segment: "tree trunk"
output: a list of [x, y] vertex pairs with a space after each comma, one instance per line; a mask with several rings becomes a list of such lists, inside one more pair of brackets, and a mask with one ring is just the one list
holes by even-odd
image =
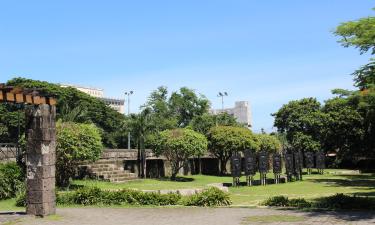
[[141, 157], [141, 153], [142, 155], [140, 145], [140, 141], [138, 139], [137, 143], [138, 141], [137, 146], [138, 144], [137, 148], [138, 152], [137, 153], [137, 163], [138, 173], [138, 177], [142, 178], [140, 177], [142, 177], [142, 173], [141, 160], [142, 156]]
[[179, 162], [175, 162], [174, 165], [172, 162], [171, 167], [172, 167], [171, 170], [172, 170], [171, 179], [173, 181], [175, 181], [178, 173], [181, 167], [180, 168], [180, 164]]
[[227, 160], [223, 158], [221, 158], [220, 161], [220, 173], [221, 175], [225, 175], [227, 172], [226, 166], [227, 162]]
[[141, 174], [142, 178], [146, 178], [146, 155], [144, 145], [144, 138], [145, 137], [141, 136], [140, 144], [141, 148], [141, 168], [142, 172]]

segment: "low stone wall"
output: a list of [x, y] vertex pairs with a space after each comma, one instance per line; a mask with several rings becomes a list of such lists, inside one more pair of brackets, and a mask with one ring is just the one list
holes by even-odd
[[[137, 159], [138, 149], [132, 149], [131, 150], [125, 149], [105, 149], [102, 154], [100, 158], [96, 163], [102, 163], [113, 164], [119, 167], [123, 167], [125, 171], [126, 170], [132, 173], [138, 174], [138, 170]], [[184, 175], [196, 174], [200, 173], [209, 175], [213, 175], [218, 174], [219, 169], [219, 165], [218, 160], [211, 155], [207, 154], [199, 159], [197, 158], [193, 158], [189, 159], [189, 163], [186, 167], [181, 169], [180, 173]], [[169, 163], [164, 157], [160, 156], [156, 156], [150, 149], [146, 149], [146, 176], [149, 178], [158, 178], [171, 175], [171, 168]], [[83, 177], [86, 176], [85, 171], [80, 171], [79, 177]]]

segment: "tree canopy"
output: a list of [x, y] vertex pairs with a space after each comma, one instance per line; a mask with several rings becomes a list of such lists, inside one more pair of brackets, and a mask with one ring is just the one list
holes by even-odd
[[271, 135], [267, 134], [257, 134], [256, 136], [259, 146], [259, 150], [262, 151], [266, 151], [272, 153], [280, 152], [281, 150], [281, 143], [276, 136]]
[[[101, 131], [102, 140], [104, 145], [108, 147], [124, 147], [126, 143], [123, 137], [126, 133], [123, 129], [124, 120], [124, 116], [108, 106], [102, 101], [78, 90], [74, 88], [68, 87], [66, 88], [59, 85], [46, 82], [22, 78], [15, 78], [8, 81], [6, 85], [30, 88], [39, 88], [41, 93], [43, 94], [55, 96], [57, 100], [57, 119], [61, 118], [65, 118], [68, 111], [76, 110], [84, 113], [79, 114], [74, 117], [74, 122], [85, 123], [94, 123]], [[14, 109], [7, 108], [7, 116], [11, 116]], [[14, 124], [9, 124], [8, 129], [14, 129]], [[0, 109], [0, 110], [4, 109], [3, 105]]]
[[154, 152], [158, 155], [164, 155], [171, 164], [172, 170], [172, 174], [171, 179], [174, 180], [178, 172], [185, 164], [189, 157], [198, 156], [202, 156], [207, 150], [207, 145], [208, 145], [206, 137], [203, 135], [190, 129], [184, 128], [178, 128], [176, 129], [166, 130], [159, 133], [158, 137], [155, 141], [154, 146]]
[[226, 171], [226, 166], [227, 162], [234, 152], [242, 151], [248, 149], [255, 151], [259, 149], [259, 145], [256, 138], [249, 129], [241, 127], [223, 126], [212, 127], [208, 135], [209, 145], [209, 151], [214, 155], [220, 160], [220, 170], [223, 175]]

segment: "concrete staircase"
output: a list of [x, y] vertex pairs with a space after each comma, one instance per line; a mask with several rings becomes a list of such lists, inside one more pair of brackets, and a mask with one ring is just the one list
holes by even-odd
[[133, 173], [132, 172], [128, 170], [123, 170], [125, 169], [121, 166], [117, 166], [116, 161], [110, 160], [99, 160], [92, 164], [84, 165], [83, 165], [90, 174], [93, 177], [104, 180], [117, 183], [124, 182], [138, 178], [137, 174]]

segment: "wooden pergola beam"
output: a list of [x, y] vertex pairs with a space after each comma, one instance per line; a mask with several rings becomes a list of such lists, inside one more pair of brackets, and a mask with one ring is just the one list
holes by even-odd
[[43, 96], [38, 93], [38, 89], [32, 89], [16, 87], [8, 86], [3, 85], [5, 84], [0, 84], [0, 102], [6, 102], [23, 103], [37, 105], [45, 104], [52, 105], [56, 105], [56, 99], [52, 97], [44, 96]]

